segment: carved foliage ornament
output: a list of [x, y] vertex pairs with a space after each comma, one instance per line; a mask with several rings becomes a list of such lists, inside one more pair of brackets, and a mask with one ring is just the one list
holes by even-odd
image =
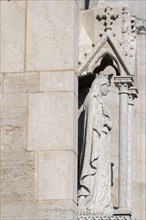
[[105, 31], [112, 30], [112, 26], [113, 22], [117, 19], [119, 15], [115, 12], [114, 11], [112, 7], [111, 6], [107, 6], [104, 11], [104, 13], [100, 14], [97, 15], [96, 18], [98, 21], [104, 20]]

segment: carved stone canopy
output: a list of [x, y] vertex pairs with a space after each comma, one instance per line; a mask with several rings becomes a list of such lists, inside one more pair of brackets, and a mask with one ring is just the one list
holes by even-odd
[[130, 12], [127, 4], [118, 2], [114, 2], [110, 1], [108, 2], [100, 1], [97, 7], [90, 10], [84, 11], [81, 16], [81, 28], [79, 42], [79, 66], [77, 70], [77, 73], [79, 77], [88, 75], [93, 74], [95, 69], [101, 65], [103, 59], [108, 61], [105, 67], [108, 66], [109, 58], [112, 62], [112, 66], [116, 69], [116, 75], [123, 76], [134, 76], [135, 62], [136, 41], [135, 24], [135, 18]]
[[114, 62], [117, 67], [120, 76], [121, 75], [134, 75], [134, 73], [130, 71], [130, 66], [126, 60], [122, 53], [122, 48], [120, 48], [116, 41], [112, 36], [111, 34], [107, 34], [100, 43], [95, 46], [94, 46], [92, 51], [87, 57], [83, 63], [82, 62], [78, 69], [78, 76], [80, 77], [85, 75], [92, 74], [94, 70], [100, 63], [101, 59], [105, 57], [106, 55], [110, 57]]

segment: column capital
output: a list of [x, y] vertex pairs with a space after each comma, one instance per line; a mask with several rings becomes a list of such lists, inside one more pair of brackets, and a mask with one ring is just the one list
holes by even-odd
[[133, 102], [135, 98], [138, 98], [138, 91], [136, 87], [130, 87], [129, 89], [128, 98], [129, 96], [128, 105], [134, 105], [134, 103]]
[[133, 86], [134, 82], [133, 76], [117, 76], [115, 77], [114, 78], [114, 82], [115, 84], [118, 88], [120, 92], [119, 93], [119, 94], [123, 94], [124, 93], [129, 94], [129, 88]]

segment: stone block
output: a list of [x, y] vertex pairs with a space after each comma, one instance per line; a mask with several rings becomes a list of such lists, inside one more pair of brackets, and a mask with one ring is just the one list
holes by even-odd
[[25, 8], [25, 2], [23, 1], [2, 1], [1, 4], [1, 71], [4, 72], [14, 72], [23, 71], [24, 69], [24, 28]]
[[16, 94], [12, 94], [8, 95], [5, 95], [2, 100], [2, 106], [5, 107], [13, 107], [17, 106], [15, 107], [19, 107], [23, 106], [21, 107], [26, 107], [28, 102], [28, 98], [27, 95], [23, 94], [18, 95]]
[[3, 93], [6, 94], [15, 94], [28, 93], [32, 93], [39, 92], [40, 84], [40, 74], [38, 73], [11, 73], [7, 74], [4, 74], [3, 80], [4, 82], [3, 89]]
[[28, 111], [27, 104], [28, 102], [27, 95], [4, 95], [1, 101], [1, 127], [1, 144], [2, 148], [13, 151], [13, 150], [26, 149], [27, 129], [27, 117]]
[[1, 104], [1, 118], [13, 119], [23, 118], [25, 121], [27, 118], [28, 108], [27, 110], [28, 99], [27, 95], [21, 94], [19, 95], [13, 94], [11, 95], [7, 95], [2, 97]]
[[34, 219], [35, 220], [39, 220], [38, 217], [37, 208], [37, 204], [35, 202], [29, 201], [11, 201], [13, 202], [3, 203], [1, 205], [1, 219], [6, 220], [30, 220]]
[[56, 69], [54, 70], [74, 69], [74, 26], [75, 1], [42, 1], [28, 1], [28, 14], [27, 21], [28, 19], [27, 42], [27, 70], [51, 70]]
[[24, 118], [5, 118], [1, 119], [1, 149], [5, 149], [13, 151], [22, 149], [26, 149], [26, 145], [27, 141], [26, 142], [27, 136], [27, 121], [24, 120]]
[[31, 94], [29, 97], [29, 111], [28, 134], [28, 147], [27, 149], [32, 151], [37, 150], [73, 150], [77, 153], [77, 98], [73, 92], [48, 92], [50, 93]]
[[72, 201], [74, 200], [49, 200], [51, 201], [47, 201], [39, 203], [39, 219], [43, 220], [47, 219], [52, 220], [74, 220], [76, 219], [77, 209], [77, 205]]
[[36, 179], [36, 155], [33, 153], [15, 150], [15, 152], [11, 152], [7, 150], [3, 149], [2, 151], [1, 149], [1, 202], [6, 204], [7, 203], [12, 203], [15, 201], [31, 201], [36, 199], [36, 186], [37, 188]]
[[53, 92], [60, 91], [71, 91], [75, 92], [76, 95], [78, 95], [78, 81], [77, 77], [73, 71], [71, 72], [41, 72], [40, 75], [40, 91], [43, 92], [49, 91]]
[[71, 151], [52, 151], [48, 152], [40, 152], [39, 155], [39, 172], [38, 176], [39, 180], [38, 184], [39, 190], [39, 194], [38, 196], [40, 200], [48, 200], [52, 199], [53, 200], [58, 199], [63, 200], [67, 199], [68, 200], [72, 200], [72, 199], [76, 202], [77, 197], [76, 192], [77, 194], [77, 181], [76, 177], [77, 161], [77, 157], [75, 153]]

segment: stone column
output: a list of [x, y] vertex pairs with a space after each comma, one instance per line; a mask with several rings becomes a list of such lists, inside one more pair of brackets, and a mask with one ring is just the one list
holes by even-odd
[[115, 83], [117, 87], [118, 85], [119, 91], [119, 97], [120, 101], [119, 108], [119, 132], [119, 207], [122, 208], [127, 208], [127, 141], [128, 121], [128, 90], [129, 88], [132, 84], [132, 77], [126, 76], [127, 77], [123, 77], [119, 76], [120, 77], [115, 77]]
[[137, 93], [135, 88], [131, 88], [130, 90], [129, 88], [128, 103], [128, 134], [127, 141], [128, 139], [127, 148], [127, 207], [130, 211], [131, 209], [131, 200], [132, 184], [132, 144], [133, 140], [132, 142], [133, 125], [133, 110], [134, 102], [133, 104], [134, 98], [138, 97], [137, 96]]

